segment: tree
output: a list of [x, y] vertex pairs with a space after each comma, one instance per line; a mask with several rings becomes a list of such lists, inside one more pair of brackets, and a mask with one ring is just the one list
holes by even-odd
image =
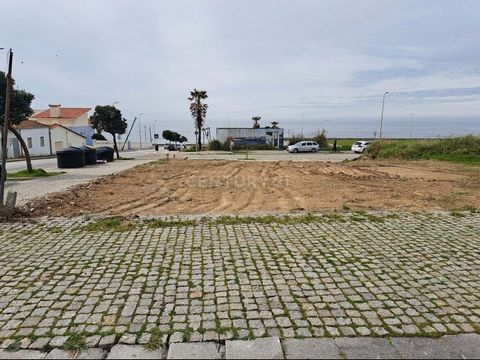
[[[8, 130], [13, 133], [19, 142], [25, 155], [28, 173], [33, 171], [31, 162], [31, 158], [26, 144], [19, 132], [15, 129], [14, 125], [18, 125], [32, 115], [33, 111], [31, 108], [31, 103], [35, 96], [23, 90], [13, 89], [11, 93], [10, 109], [9, 120], [10, 118]], [[0, 121], [2, 128], [4, 123], [6, 87], [7, 85], [5, 73], [0, 71]], [[12, 78], [12, 88], [15, 82]]]
[[197, 141], [198, 147], [201, 151], [202, 148], [201, 137], [202, 130], [204, 123], [208, 107], [208, 105], [201, 102], [208, 97], [206, 91], [194, 89], [190, 94], [191, 96], [187, 99], [191, 101], [190, 108], [191, 115], [194, 120], [196, 131], [198, 132]]
[[162, 137], [166, 140], [170, 142], [172, 141], [172, 133], [173, 135], [172, 131], [168, 130], [164, 130], [162, 133]]
[[181, 136], [180, 140], [178, 141], [181, 143], [187, 142], [188, 140], [185, 136]]
[[101, 133], [97, 132], [92, 135], [92, 139], [95, 140], [103, 141], [107, 140]]
[[114, 148], [117, 155], [117, 159], [120, 159], [116, 138], [116, 134], [124, 134], [126, 131], [128, 125], [126, 119], [122, 118], [121, 111], [113, 106], [108, 105], [104, 106], [97, 105], [93, 114], [90, 119], [93, 128], [99, 132], [104, 131], [112, 135], [114, 143]]
[[256, 129], [260, 128], [260, 127], [259, 123], [258, 123], [261, 118], [260, 116], [254, 116], [253, 118], [252, 116], [253, 123], [254, 121], [253, 128]]
[[272, 121], [271, 124], [271, 128], [276, 129], [278, 128], [278, 124], [280, 124], [276, 121]]

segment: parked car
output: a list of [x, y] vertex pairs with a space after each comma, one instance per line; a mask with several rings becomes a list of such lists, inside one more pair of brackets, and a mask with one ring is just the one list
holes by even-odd
[[352, 145], [351, 150], [356, 153], [363, 153], [368, 147], [371, 143], [370, 141], [357, 141]]
[[303, 141], [297, 143], [293, 145], [288, 145], [287, 149], [290, 153], [307, 152], [315, 152], [319, 151], [320, 147], [318, 143], [311, 141]]

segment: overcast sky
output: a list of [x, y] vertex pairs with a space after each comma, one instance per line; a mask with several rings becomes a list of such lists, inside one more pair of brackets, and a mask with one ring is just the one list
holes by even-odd
[[161, 129], [168, 128], [186, 132], [193, 130], [186, 97], [193, 88], [207, 90], [209, 108], [207, 126], [250, 126], [252, 115], [262, 116], [262, 124], [275, 120], [294, 128], [298, 125], [302, 114], [310, 122], [332, 119], [379, 119], [382, 94], [388, 91], [385, 117], [407, 117], [413, 111], [417, 119], [437, 117], [478, 121], [480, 110], [480, 1], [410, 1], [406, 0], [358, 1], [283, 0], [201, 1], [111, 1], [93, 0], [71, 1], [15, 1], [2, 2], [2, 18], [0, 22], [0, 47], [12, 47], [15, 53], [14, 74], [17, 85], [35, 94], [34, 108], [44, 108], [50, 103], [59, 103], [63, 106], [93, 106], [118, 101], [117, 105], [130, 121], [141, 112], [144, 123]]

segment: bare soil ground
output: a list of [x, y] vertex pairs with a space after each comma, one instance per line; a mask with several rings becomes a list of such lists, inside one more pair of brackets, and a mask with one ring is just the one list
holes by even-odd
[[79, 185], [67, 191], [36, 199], [26, 205], [34, 216], [53, 215], [69, 216], [90, 213], [109, 215], [154, 215], [177, 214], [248, 213], [302, 211], [329, 211], [344, 208], [358, 209], [419, 210], [448, 210], [468, 205], [480, 208], [480, 168], [438, 161], [398, 162], [386, 162], [363, 160], [346, 163], [280, 161], [276, 162], [232, 161], [173, 160], [165, 163], [148, 163], [116, 175], [106, 176], [87, 184]]

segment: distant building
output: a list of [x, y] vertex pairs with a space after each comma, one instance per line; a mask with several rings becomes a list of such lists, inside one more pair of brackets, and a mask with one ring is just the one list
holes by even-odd
[[51, 104], [47, 110], [36, 110], [30, 119], [49, 126], [56, 124], [60, 125], [69, 129], [80, 135], [84, 136], [88, 145], [92, 144], [91, 136], [93, 135], [94, 131], [89, 121], [88, 113], [92, 108], [65, 108], [57, 104]]
[[233, 138], [235, 145], [270, 145], [279, 148], [283, 148], [284, 136], [284, 129], [280, 128], [216, 128], [216, 139], [223, 142], [229, 138]]
[[[86, 142], [86, 137], [62, 125], [58, 124], [46, 125], [36, 121], [30, 120], [25, 120], [15, 127], [24, 141], [28, 149], [30, 156], [34, 157], [54, 155], [56, 151], [71, 146], [83, 146]], [[18, 140], [13, 134], [9, 132], [8, 139], [7, 156], [10, 158], [20, 158], [25, 156], [22, 148]]]

